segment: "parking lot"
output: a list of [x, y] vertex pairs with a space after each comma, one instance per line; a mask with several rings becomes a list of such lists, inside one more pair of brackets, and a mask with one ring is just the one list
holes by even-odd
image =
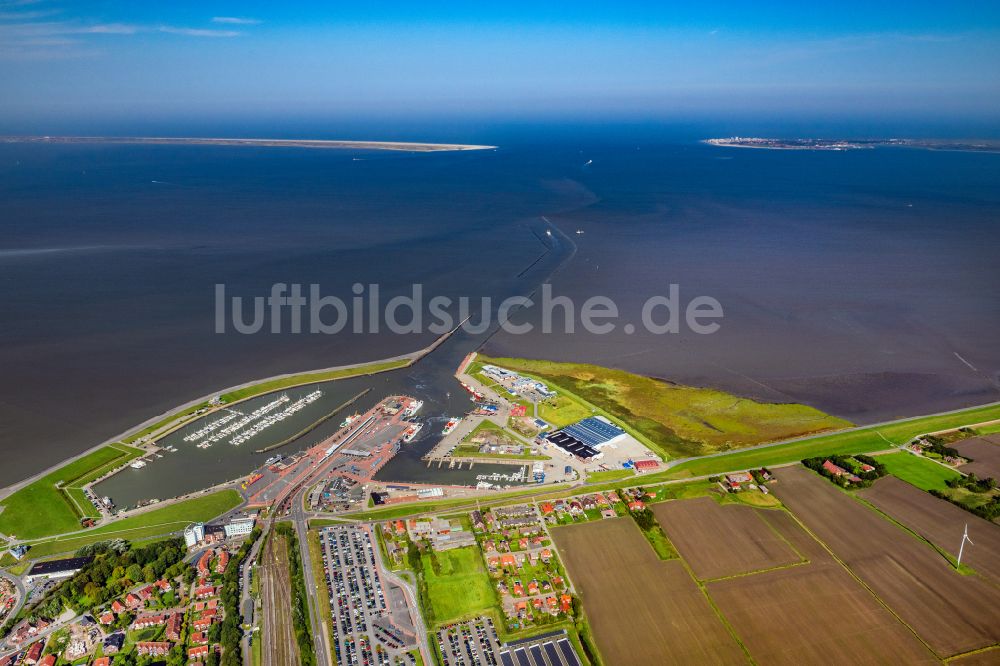
[[416, 642], [412, 627], [398, 611], [398, 596], [394, 590], [388, 594], [377, 566], [372, 537], [367, 528], [352, 526], [335, 526], [319, 530], [327, 586], [331, 604], [335, 656], [338, 664], [370, 666], [395, 666], [399, 664], [415, 664], [415, 659], [409, 652], [414, 649]]
[[443, 666], [498, 666], [500, 646], [492, 619], [488, 617], [480, 617], [475, 620], [446, 626], [437, 631], [437, 639]]

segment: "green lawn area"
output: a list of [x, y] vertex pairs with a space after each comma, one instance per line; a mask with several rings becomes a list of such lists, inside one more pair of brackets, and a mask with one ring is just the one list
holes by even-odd
[[981, 435], [993, 434], [1000, 433], [1000, 423], [995, 423], [987, 425], [976, 428], [976, 432]]
[[924, 490], [938, 489], [943, 490], [947, 488], [946, 481], [950, 479], [960, 478], [961, 474], [940, 464], [919, 456], [904, 452], [898, 452], [880, 456], [877, 459], [886, 466], [890, 474]]
[[322, 372], [304, 373], [257, 384], [222, 395], [223, 402], [229, 403], [262, 394], [295, 386], [327, 381], [360, 375], [371, 374], [399, 368], [409, 365], [409, 360], [397, 360], [395, 361], [379, 362], [361, 366]]
[[595, 483], [600, 482], [617, 480], [635, 476], [635, 474], [632, 470], [624, 469], [619, 469], [615, 470], [610, 470], [594, 472], [587, 474], [587, 481]]
[[[56, 484], [70, 484], [79, 485], [96, 473], [100, 474], [139, 455], [139, 451], [130, 447], [105, 446], [71, 462], [26, 486], [0, 502], [3, 510], [0, 514], [0, 532], [23, 539], [34, 539], [80, 529], [81, 514], [70, 497], [58, 488]], [[83, 498], [82, 493], [74, 493], [74, 499]], [[84, 506], [90, 505], [88, 500]]]
[[[578, 403], [577, 410], [567, 408], [565, 422], [592, 415], [592, 408], [622, 425], [639, 439], [668, 457], [689, 457], [803, 435], [848, 427], [851, 423], [803, 405], [763, 403], [712, 389], [683, 386], [619, 370], [584, 364], [479, 356], [478, 361], [504, 367], [544, 381], [557, 391], [562, 399]], [[561, 410], [547, 416], [541, 404], [539, 416], [551, 421]]]
[[913, 418], [880, 426], [818, 436], [790, 443], [685, 462], [664, 473], [650, 475], [646, 479], [666, 480], [713, 474], [792, 462], [809, 457], [823, 455], [864, 453], [888, 449], [895, 445], [903, 444], [920, 434], [961, 427], [1000, 418], [1000, 405], [989, 405], [944, 415]]
[[423, 574], [426, 585], [426, 590], [434, 624], [447, 623], [488, 610], [494, 606], [495, 599], [490, 579], [484, 565], [477, 546], [468, 546], [434, 554], [440, 566], [440, 573], [434, 574], [430, 553], [422, 555]]
[[208, 521], [238, 506], [242, 501], [239, 493], [234, 490], [225, 490], [194, 498], [126, 518], [76, 534], [59, 538], [33, 542], [29, 555], [33, 558], [59, 553], [73, 551], [87, 544], [114, 538], [133, 540], [145, 539], [180, 530], [191, 523]]

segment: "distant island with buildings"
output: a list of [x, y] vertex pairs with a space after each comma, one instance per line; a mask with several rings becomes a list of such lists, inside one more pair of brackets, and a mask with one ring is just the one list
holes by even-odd
[[991, 140], [959, 141], [916, 139], [815, 139], [809, 138], [787, 139], [733, 136], [735, 137], [706, 139], [702, 142], [715, 146], [783, 150], [810, 150], [839, 151], [865, 149], [880, 147], [900, 147], [969, 152], [1000, 152], [1000, 142]]

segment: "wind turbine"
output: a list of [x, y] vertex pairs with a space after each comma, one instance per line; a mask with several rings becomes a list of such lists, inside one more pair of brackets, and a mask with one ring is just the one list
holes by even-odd
[[965, 543], [967, 542], [974, 546], [974, 544], [968, 536], [968, 527], [967, 523], [966, 523], [956, 562], [956, 568], [960, 567], [962, 557]]

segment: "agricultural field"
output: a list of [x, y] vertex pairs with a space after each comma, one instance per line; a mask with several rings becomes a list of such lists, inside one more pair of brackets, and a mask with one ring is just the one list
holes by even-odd
[[480, 554], [478, 546], [468, 546], [441, 552], [426, 552], [421, 555], [422, 568], [422, 584], [426, 589], [427, 608], [430, 612], [429, 624], [435, 625], [447, 623], [486, 612], [495, 606], [495, 593]]
[[51, 472], [0, 501], [0, 533], [22, 539], [34, 539], [79, 530], [81, 518], [94, 513], [92, 504], [79, 492], [68, 490], [80, 487], [86, 483], [142, 454], [138, 449], [121, 445], [113, 445], [100, 448]]
[[636, 430], [641, 441], [650, 442], [669, 457], [695, 456], [777, 440], [848, 427], [851, 423], [803, 405], [763, 403], [711, 389], [683, 386], [619, 370], [583, 364], [479, 356], [478, 362], [490, 363], [535, 377], [549, 384], [563, 397], [570, 401], [574, 397]]
[[972, 473], [981, 478], [991, 477], [1000, 480], [1000, 435], [989, 435], [991, 436], [973, 438], [952, 444], [954, 448], [958, 450], [961, 455], [969, 457], [973, 461], [961, 467], [961, 471], [966, 474]]
[[720, 505], [709, 497], [695, 499], [672, 501], [653, 504], [652, 509], [660, 525], [682, 557], [688, 562], [697, 577], [702, 580], [722, 578], [799, 563], [803, 560], [786, 542], [758, 516], [762, 510], [736, 504]]
[[932, 653], [839, 564], [830, 560], [707, 583], [707, 589], [714, 602], [732, 626], [757, 663], [796, 666], [800, 664], [838, 663], [842, 664], [877, 663], [926, 664], [939, 663]]
[[943, 490], [947, 488], [946, 481], [959, 478], [961, 474], [956, 471], [922, 456], [904, 452], [898, 452], [879, 456], [876, 460], [884, 464], [890, 474], [919, 488], [926, 491], [932, 489]]
[[552, 534], [572, 580], [582, 600], [599, 650], [605, 664], [612, 666], [627, 664], [631, 666], [704, 663], [723, 664], [744, 664], [748, 661], [743, 650], [731, 635], [679, 560], [661, 561], [647, 544], [632, 519], [617, 518], [552, 529]]
[[956, 557], [966, 524], [974, 544], [963, 551], [963, 563], [1000, 584], [1000, 526], [973, 515], [946, 501], [933, 496], [891, 477], [886, 477], [878, 481], [870, 488], [860, 492], [860, 496], [901, 524], [912, 530], [942, 550]]
[[891, 522], [872, 509], [804, 467], [797, 466], [775, 470], [779, 482], [772, 490], [792, 513], [933, 649], [939, 657], [946, 657], [993, 645], [1000, 639], [1000, 625], [996, 621], [996, 609], [1000, 601], [1000, 590], [979, 577], [959, 574], [932, 546]]

